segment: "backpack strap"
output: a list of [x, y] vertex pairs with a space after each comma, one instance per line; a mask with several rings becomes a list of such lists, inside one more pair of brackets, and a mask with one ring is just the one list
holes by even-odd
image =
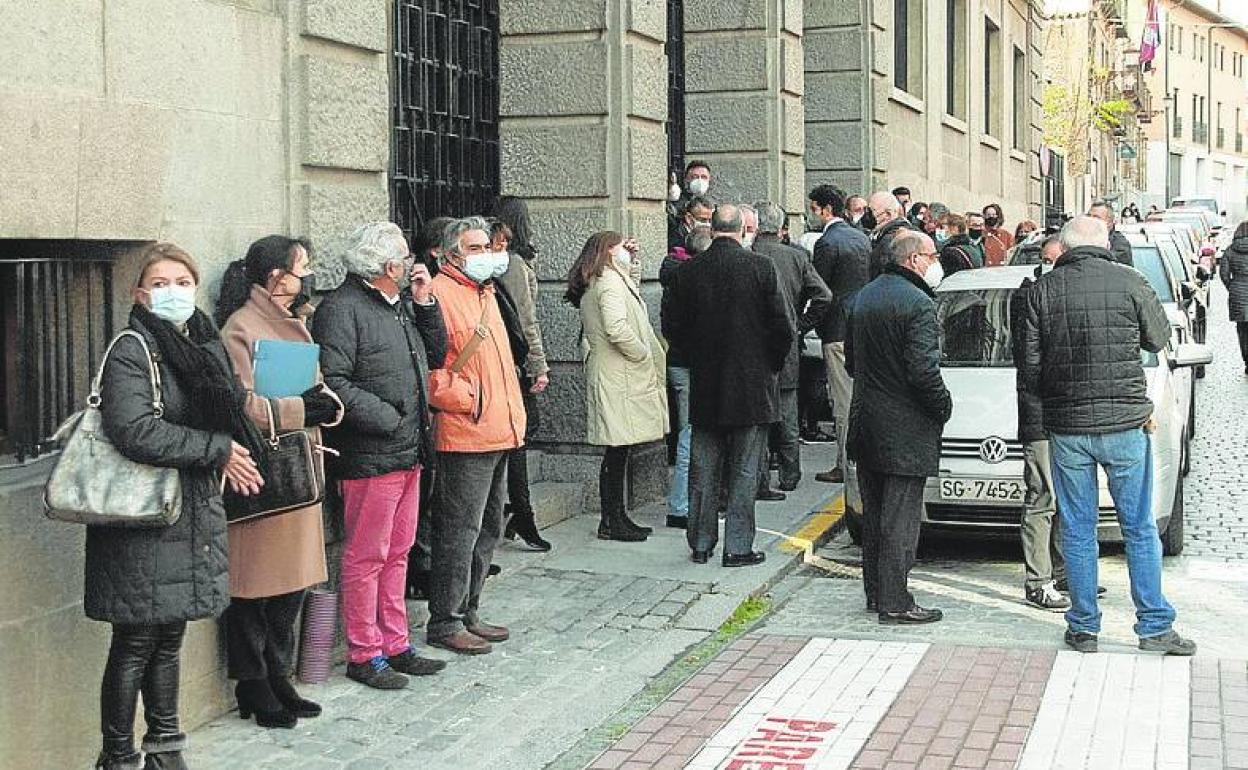
[[451, 372], [458, 374], [464, 369], [476, 353], [482, 343], [490, 334], [487, 324], [488, 303], [483, 300], [481, 316], [473, 332], [472, 336], [462, 349], [450, 367]]

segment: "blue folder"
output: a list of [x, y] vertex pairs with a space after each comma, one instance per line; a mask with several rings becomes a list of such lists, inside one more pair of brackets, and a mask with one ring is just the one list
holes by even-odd
[[264, 339], [256, 342], [253, 368], [255, 393], [266, 398], [280, 398], [300, 395], [315, 384], [320, 345], [309, 343]]

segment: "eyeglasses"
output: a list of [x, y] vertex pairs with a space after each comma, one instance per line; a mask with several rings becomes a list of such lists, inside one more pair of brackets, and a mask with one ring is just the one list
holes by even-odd
[[939, 252], [916, 252], [915, 254], [916, 256], [932, 258], [939, 258]]

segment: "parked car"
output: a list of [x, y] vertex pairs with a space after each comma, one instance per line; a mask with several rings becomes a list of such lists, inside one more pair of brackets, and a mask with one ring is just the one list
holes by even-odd
[[1173, 199], [1170, 204], [1170, 208], [1177, 209], [1197, 208], [1206, 211], [1212, 216], [1215, 229], [1221, 230], [1224, 224], [1226, 212], [1221, 210], [1216, 198], [1209, 196], [1207, 197], [1182, 197]]
[[1122, 229], [1125, 234], [1138, 233], [1157, 244], [1172, 272], [1185, 287], [1181, 287], [1185, 297], [1190, 294], [1190, 299], [1185, 299], [1184, 304], [1192, 318], [1192, 329], [1194, 341], [1204, 344], [1206, 338], [1209, 297], [1208, 281], [1211, 276], [1208, 266], [1202, 263], [1199, 252], [1192, 249], [1188, 234], [1190, 230], [1185, 224], [1157, 222], [1126, 226]]
[[[962, 271], [948, 278], [936, 289], [942, 348], [942, 373], [953, 399], [953, 414], [945, 428], [939, 476], [927, 480], [923, 524], [928, 529], [974, 529], [1012, 533], [1019, 528], [1025, 494], [1023, 479], [1023, 447], [1017, 436], [1016, 374], [1011, 341], [1011, 305], [1023, 280], [1034, 275], [1035, 267], [1004, 267]], [[1178, 554], [1183, 548], [1183, 497], [1181, 477], [1186, 458], [1186, 405], [1190, 380], [1189, 367], [1212, 360], [1206, 346], [1173, 343], [1159, 355], [1142, 353], [1142, 361], [1158, 427], [1152, 443], [1154, 466], [1153, 508], [1166, 554]], [[1105, 479], [1101, 474], [1099, 536], [1108, 542], [1122, 539]]]

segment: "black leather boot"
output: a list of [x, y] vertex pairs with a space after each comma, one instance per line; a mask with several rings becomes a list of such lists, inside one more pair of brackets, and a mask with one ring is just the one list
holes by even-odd
[[100, 753], [94, 766], [96, 770], [141, 770], [142, 757], [139, 752], [132, 750], [128, 753], [124, 754], [111, 753], [106, 750]]
[[533, 511], [525, 513], [513, 511], [506, 524], [504, 535], [508, 540], [513, 540], [517, 534], [531, 548], [537, 551], [546, 552], [551, 550], [551, 544], [541, 537], [537, 528]]
[[181, 750], [167, 751], [147, 753], [145, 759], [142, 770], [189, 770]]
[[268, 681], [273, 694], [282, 705], [297, 718], [316, 718], [322, 713], [321, 705], [301, 697], [287, 676], [270, 676]]
[[239, 680], [235, 690], [240, 719], [249, 719], [254, 713], [257, 725], [268, 728], [294, 728], [298, 719], [278, 700], [266, 679]]

